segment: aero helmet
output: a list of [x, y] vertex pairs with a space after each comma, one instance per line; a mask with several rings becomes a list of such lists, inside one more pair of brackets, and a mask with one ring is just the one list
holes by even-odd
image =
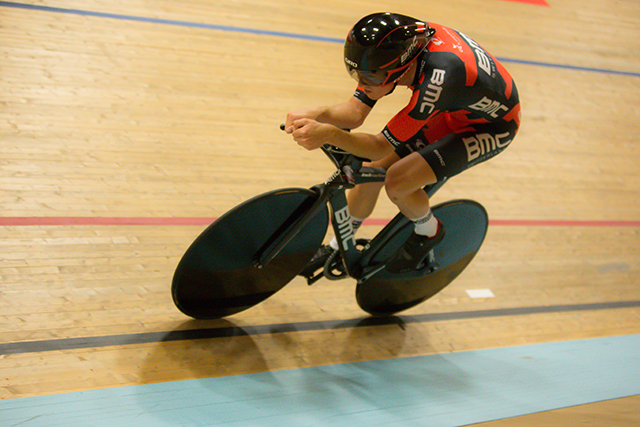
[[345, 64], [350, 75], [358, 81], [362, 81], [373, 86], [384, 85], [395, 82], [404, 74], [411, 63], [425, 50], [435, 31], [425, 22], [403, 15], [391, 13], [375, 13], [362, 18], [349, 32], [345, 41], [344, 54]]

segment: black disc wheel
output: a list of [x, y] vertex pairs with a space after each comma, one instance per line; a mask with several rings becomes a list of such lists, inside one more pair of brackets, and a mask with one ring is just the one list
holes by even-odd
[[291, 281], [303, 268], [321, 245], [327, 229], [329, 218], [326, 206], [313, 216], [301, 231], [266, 265], [260, 269], [253, 265], [256, 253], [310, 208], [317, 199], [317, 193], [311, 190], [299, 188], [272, 191], [255, 197], [239, 205], [212, 223], [192, 244], [183, 256], [176, 269], [172, 283], [172, 295], [177, 308], [193, 318], [208, 319], [225, 317], [247, 309], [267, 299]]

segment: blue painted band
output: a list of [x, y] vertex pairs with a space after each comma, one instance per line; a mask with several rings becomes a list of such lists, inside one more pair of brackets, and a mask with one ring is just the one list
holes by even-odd
[[[455, 427], [640, 394], [640, 334], [502, 348], [332, 365], [230, 376], [215, 360], [216, 354], [230, 349], [211, 345], [202, 347], [211, 354], [208, 361], [197, 355], [179, 360], [182, 369], [192, 367], [191, 375], [205, 378], [112, 388], [44, 396], [0, 400], [0, 419], [3, 426], [40, 427], [170, 427], [179, 426], [202, 427], [302, 427], [321, 426], [344, 427], [403, 426]], [[156, 345], [148, 356], [138, 361], [140, 381], [155, 379], [159, 372], [168, 372], [172, 366], [159, 366], [155, 355], [173, 351]], [[275, 347], [263, 357], [258, 346], [244, 344], [238, 357], [242, 364], [252, 359], [268, 366], [264, 357], [275, 357], [274, 351], [289, 357], [288, 350]], [[356, 352], [351, 348], [344, 348], [345, 353]]]

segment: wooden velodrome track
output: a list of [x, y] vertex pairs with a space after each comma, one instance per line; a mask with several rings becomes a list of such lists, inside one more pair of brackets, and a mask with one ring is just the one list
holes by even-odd
[[[388, 1], [177, 0], [148, 2], [26, 0], [0, 3], [0, 398], [7, 401], [79, 391], [416, 356], [640, 334], [640, 4], [636, 1], [560, 0], [517, 2], [480, 0]], [[517, 81], [523, 108], [522, 129], [510, 148], [498, 157], [451, 180], [436, 196], [435, 202], [469, 197], [485, 205], [492, 222], [483, 248], [467, 270], [454, 283], [432, 299], [389, 322], [372, 323], [355, 303], [353, 281], [321, 281], [311, 288], [298, 278], [273, 298], [246, 312], [218, 321], [194, 321], [181, 314], [171, 302], [170, 285], [173, 271], [183, 252], [208, 223], [245, 199], [279, 187], [308, 187], [325, 180], [334, 169], [320, 152], [305, 152], [277, 128], [289, 110], [347, 100], [355, 86], [343, 67], [341, 40], [357, 18], [379, 10], [391, 10], [457, 28], [477, 40], [504, 63]], [[640, 425], [640, 397], [633, 396], [505, 420], [489, 425]], [[400, 91], [378, 103], [362, 130], [376, 133], [408, 100], [409, 91]], [[371, 238], [396, 211], [384, 195], [359, 235]], [[472, 298], [467, 291], [489, 289], [495, 297]]]

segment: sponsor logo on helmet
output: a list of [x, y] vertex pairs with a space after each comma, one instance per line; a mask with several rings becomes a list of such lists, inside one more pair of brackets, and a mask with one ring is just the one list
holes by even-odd
[[346, 57], [344, 59], [347, 64], [355, 68], [359, 67], [357, 66], [359, 65], [355, 62]]
[[414, 54], [418, 47], [419, 41], [417, 36], [415, 36], [412, 41], [411, 45], [409, 47], [401, 56], [400, 60], [400, 64], [403, 65], [406, 63], [407, 59], [411, 57]]

